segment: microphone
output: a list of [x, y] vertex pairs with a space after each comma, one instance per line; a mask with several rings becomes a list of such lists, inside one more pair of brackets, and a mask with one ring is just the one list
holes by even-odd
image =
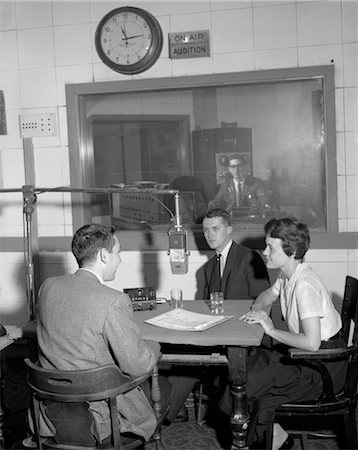
[[188, 272], [188, 255], [191, 253], [188, 251], [187, 244], [188, 240], [187, 231], [183, 230], [182, 229], [179, 210], [179, 193], [175, 193], [175, 221], [176, 221], [174, 229], [173, 228], [168, 231], [169, 239], [169, 249], [168, 253], [170, 258], [171, 269], [173, 274], [184, 274]]
[[178, 230], [170, 230], [169, 233], [169, 253], [171, 268], [173, 274], [184, 274], [188, 272], [188, 262], [187, 239], [187, 235], [186, 231]]

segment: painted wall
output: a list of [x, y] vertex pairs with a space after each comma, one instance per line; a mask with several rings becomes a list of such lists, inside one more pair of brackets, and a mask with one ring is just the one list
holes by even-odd
[[[132, 78], [155, 78], [330, 64], [335, 66], [337, 151], [338, 217], [340, 233], [358, 230], [358, 1], [341, 0], [309, 1], [210, 0], [192, 1], [149, 1], [124, 2], [145, 8], [159, 19], [165, 37], [169, 32], [209, 29], [211, 38], [211, 57], [185, 60], [170, 60], [168, 56], [168, 40], [164, 38], [164, 46], [160, 59], [148, 71]], [[66, 114], [65, 83], [72, 83], [104, 81], [131, 78], [111, 71], [99, 60], [94, 47], [94, 33], [98, 22], [108, 11], [119, 6], [118, 1], [24, 1], [0, 1], [0, 86], [5, 96], [8, 127], [8, 135], [0, 137], [0, 189], [20, 188], [29, 182], [28, 173], [35, 173], [35, 186], [52, 187], [70, 185]], [[194, 298], [196, 287], [196, 271], [206, 260], [208, 255], [191, 252], [189, 274], [172, 276], [166, 252], [151, 253], [127, 252], [122, 255], [123, 262], [119, 270], [119, 278], [111, 284], [117, 288], [140, 286], [154, 280], [158, 287], [158, 295], [168, 296], [171, 286], [182, 286], [185, 298]], [[27, 320], [25, 280], [22, 253], [4, 252], [0, 250], [0, 311], [3, 322], [19, 324]], [[339, 298], [342, 294], [345, 275], [358, 276], [358, 246], [342, 249], [311, 250], [306, 258], [321, 276], [334, 297]], [[68, 194], [41, 194], [37, 210], [39, 236], [72, 236], [72, 220]], [[48, 138], [33, 138], [34, 160], [32, 167], [25, 167], [23, 142], [19, 133], [19, 114], [56, 113], [58, 131], [56, 136]], [[0, 236], [23, 238], [22, 195], [17, 193], [1, 194], [0, 205]], [[76, 265], [70, 253], [41, 253], [39, 270], [42, 278], [74, 269]]]

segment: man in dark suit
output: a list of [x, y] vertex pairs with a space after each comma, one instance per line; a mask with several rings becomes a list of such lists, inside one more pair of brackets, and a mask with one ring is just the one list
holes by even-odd
[[247, 163], [244, 155], [240, 154], [233, 154], [229, 156], [228, 172], [226, 175], [226, 181], [221, 184], [218, 192], [213, 200], [209, 204], [209, 209], [222, 208], [229, 210], [240, 207], [249, 207], [255, 210], [262, 210], [267, 204], [267, 196], [263, 187], [263, 183], [261, 179], [253, 176], [248, 173]]
[[[210, 292], [219, 291], [224, 293], [224, 299], [254, 299], [263, 291], [269, 287], [269, 279], [266, 267], [263, 261], [258, 253], [242, 245], [237, 244], [233, 241], [231, 236], [233, 230], [229, 213], [223, 209], [215, 209], [208, 212], [203, 219], [203, 232], [209, 247], [215, 251], [216, 255], [207, 262], [204, 267], [204, 275], [205, 279], [204, 284], [199, 290], [199, 294], [198, 298], [207, 299], [210, 297]], [[215, 274], [219, 264], [219, 279]]]
[[[131, 301], [128, 295], [106, 286], [104, 282], [114, 280], [120, 261], [120, 243], [114, 229], [98, 224], [90, 224], [82, 227], [76, 232], [72, 242], [72, 251], [80, 268], [74, 273], [47, 279], [40, 288], [37, 309], [37, 334], [39, 350], [39, 360], [42, 367], [63, 370], [78, 370], [99, 367], [111, 364], [117, 364], [123, 373], [134, 378], [151, 372], [160, 357], [160, 345], [156, 342], [143, 339], [140, 330], [134, 320]], [[142, 437], [146, 441], [150, 438], [156, 427], [156, 418], [151, 405], [150, 394], [146, 384], [121, 395], [117, 404], [121, 420], [122, 431], [129, 431]], [[95, 435], [100, 442], [110, 434], [110, 425], [107, 402], [95, 402], [91, 405], [95, 426]], [[169, 402], [172, 394], [170, 381], [161, 376], [160, 381], [162, 402]], [[53, 426], [41, 429], [42, 436], [53, 436]], [[182, 405], [178, 404], [174, 413], [174, 417]]]

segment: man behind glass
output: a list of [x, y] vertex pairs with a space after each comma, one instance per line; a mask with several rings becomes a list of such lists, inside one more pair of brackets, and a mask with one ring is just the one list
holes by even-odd
[[248, 207], [264, 208], [267, 203], [267, 197], [264, 189], [262, 180], [249, 174], [245, 155], [241, 154], [233, 154], [229, 156], [229, 163], [226, 181], [221, 184], [218, 192], [213, 200], [209, 204], [209, 209], [222, 208], [229, 210], [233, 208]]

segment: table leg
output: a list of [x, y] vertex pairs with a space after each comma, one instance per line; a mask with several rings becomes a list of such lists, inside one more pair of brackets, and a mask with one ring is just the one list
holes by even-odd
[[231, 449], [234, 450], [246, 448], [247, 432], [249, 421], [248, 405], [246, 395], [247, 369], [247, 357], [248, 349], [245, 347], [228, 347], [228, 361], [229, 375], [230, 389], [232, 397], [232, 402], [231, 425], [233, 440]]

